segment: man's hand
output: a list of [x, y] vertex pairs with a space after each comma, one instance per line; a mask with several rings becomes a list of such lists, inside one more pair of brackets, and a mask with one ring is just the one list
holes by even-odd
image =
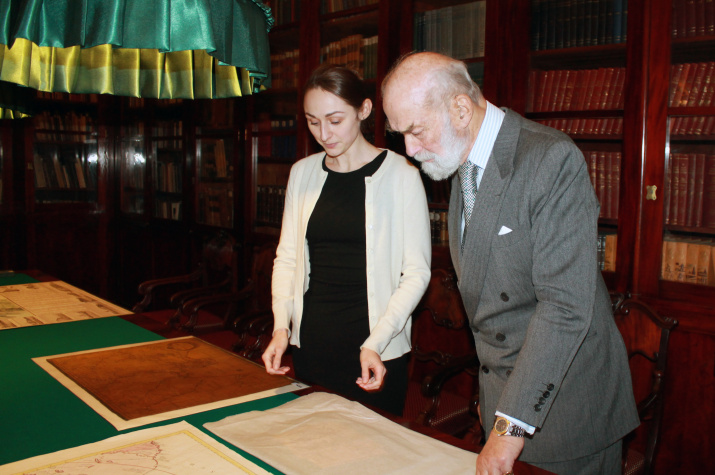
[[284, 375], [291, 369], [287, 366], [280, 366], [282, 356], [285, 352], [288, 346], [288, 330], [277, 330], [274, 334], [271, 340], [263, 354], [262, 359], [268, 373], [274, 375]]
[[374, 392], [380, 390], [383, 384], [386, 371], [386, 369], [380, 357], [375, 351], [363, 347], [360, 354], [360, 360], [362, 371], [362, 375], [357, 379], [356, 383], [364, 390], [370, 392]]
[[514, 463], [522, 451], [524, 446], [524, 438], [505, 435], [500, 437], [493, 433], [491, 433], [483, 449], [477, 457], [476, 470], [476, 475], [503, 475], [512, 471]]

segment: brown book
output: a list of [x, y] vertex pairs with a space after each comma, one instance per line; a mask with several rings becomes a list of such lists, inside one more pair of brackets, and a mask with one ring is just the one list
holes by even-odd
[[596, 190], [597, 196], [601, 205], [600, 216], [602, 218], [606, 218], [607, 205], [606, 201], [607, 201], [606, 189], [607, 185], [605, 152], [598, 153], [597, 166], [597, 183], [598, 185]]
[[713, 259], [712, 255], [713, 251], [713, 245], [710, 243], [703, 243], [698, 245], [696, 269], [696, 283], [700, 285], [715, 285], [715, 276], [713, 276]]
[[608, 152], [600, 152], [600, 159], [604, 162], [606, 183], [604, 193], [604, 201], [602, 204], [602, 212], [604, 218], [610, 219], [614, 217], [613, 210], [614, 176], [612, 161], [612, 154]]
[[696, 0], [686, 0], [685, 7], [685, 37], [693, 37], [697, 36], [697, 15]]
[[685, 276], [685, 282], [688, 283], [695, 284], [697, 281], [698, 254], [700, 245], [695, 242], [687, 242], [686, 245]]
[[540, 99], [539, 107], [538, 111], [546, 111], [550, 110], [553, 91], [553, 86], [556, 80], [556, 77], [560, 71], [556, 70], [551, 70], [546, 72], [544, 79], [543, 93]]
[[705, 30], [705, 35], [715, 35], [715, 0], [704, 0], [704, 4]]
[[559, 97], [561, 89], [561, 84], [565, 76], [567, 70], [558, 70], [554, 71], [553, 80], [549, 90], [549, 94], [547, 97], [546, 111], [556, 111], [559, 103]]
[[681, 240], [675, 240], [674, 243], [674, 275], [675, 279], [673, 280], [684, 282], [686, 279], [686, 266], [687, 258], [688, 242]]
[[604, 86], [606, 74], [608, 68], [599, 68], [595, 77], [593, 87], [591, 91], [591, 96], [588, 102], [588, 110], [595, 110], [600, 108], [602, 93]]
[[616, 272], [617, 241], [617, 234], [607, 234], [605, 237], [604, 267], [603, 271], [607, 271]]
[[538, 88], [536, 93], [535, 102], [535, 107], [534, 112], [539, 112], [543, 111], [547, 99], [545, 99], [547, 95], [547, 84], [553, 81], [551, 76], [555, 72], [551, 70], [539, 71]]
[[618, 218], [619, 208], [620, 185], [621, 167], [621, 152], [611, 152], [612, 160], [611, 164], [612, 166], [612, 171], [614, 179], [613, 185], [612, 206], [613, 218]]
[[676, 249], [674, 240], [667, 239], [663, 241], [661, 269], [661, 280], [674, 281], [676, 280], [675, 264], [675, 251]]

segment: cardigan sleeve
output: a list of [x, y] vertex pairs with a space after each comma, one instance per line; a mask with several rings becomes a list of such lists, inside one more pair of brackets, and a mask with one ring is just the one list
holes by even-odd
[[297, 215], [299, 211], [295, 196], [297, 183], [298, 168], [294, 165], [291, 169], [286, 191], [284, 210], [280, 237], [273, 268], [272, 279], [272, 307], [274, 318], [274, 331], [280, 329], [287, 329], [290, 336], [290, 323], [294, 308], [294, 297], [297, 254], [298, 250], [297, 237], [299, 233], [297, 228], [299, 220]]

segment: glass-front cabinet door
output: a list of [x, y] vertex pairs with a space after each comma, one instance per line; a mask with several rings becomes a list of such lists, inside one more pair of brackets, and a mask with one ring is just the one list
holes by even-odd
[[144, 130], [143, 123], [139, 122], [132, 126], [122, 127], [120, 147], [121, 175], [121, 212], [126, 215], [143, 215], [145, 211], [146, 169], [147, 165]]
[[673, 1], [671, 24], [671, 51], [669, 69], [670, 82], [667, 100], [667, 120], [663, 205], [663, 236], [660, 280], [670, 282], [681, 282], [689, 285], [715, 287], [715, 166], [715, 25], [689, 11], [689, 2]]
[[234, 135], [231, 131], [222, 134], [217, 131], [198, 129], [196, 141], [197, 173], [198, 178], [196, 190], [196, 223], [225, 228], [233, 228], [234, 222], [234, 157], [235, 144]]

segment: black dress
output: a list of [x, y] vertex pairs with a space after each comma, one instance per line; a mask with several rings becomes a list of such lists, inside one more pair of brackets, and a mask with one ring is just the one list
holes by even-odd
[[388, 153], [384, 151], [371, 162], [357, 170], [345, 173], [335, 172], [327, 168], [323, 158], [323, 169], [329, 173], [308, 224], [307, 235], [311, 267], [309, 288], [304, 297], [304, 305], [300, 331], [301, 347], [292, 349], [296, 377], [300, 380], [321, 386], [352, 399], [401, 415], [406, 393], [409, 353], [399, 358], [384, 362], [388, 372], [382, 390], [377, 393], [369, 393], [357, 386], [356, 379], [361, 376], [360, 347], [369, 335], [366, 265], [365, 207], [365, 177], [375, 174]]

